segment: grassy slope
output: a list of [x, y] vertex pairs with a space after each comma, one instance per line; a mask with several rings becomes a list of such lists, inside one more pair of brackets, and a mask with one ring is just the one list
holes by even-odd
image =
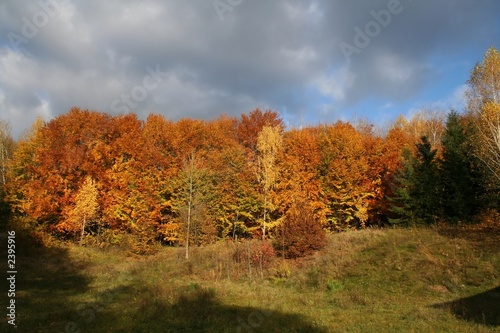
[[[186, 263], [176, 249], [163, 249], [155, 255], [147, 257], [133, 257], [122, 251], [64, 246], [44, 248], [31, 245], [28, 240], [18, 236], [18, 270], [17, 293], [18, 332], [314, 332], [500, 332], [500, 247], [498, 230], [480, 234], [475, 231], [461, 232], [423, 229], [371, 230], [332, 235], [326, 249], [299, 263], [275, 264], [282, 271], [289, 272], [289, 278], [274, 278], [272, 268], [264, 279], [254, 270], [251, 277], [240, 266], [224, 269], [224, 263], [232, 257], [232, 250], [223, 244], [196, 250], [190, 263]], [[2, 321], [0, 331], [5, 331], [6, 324]], [[6, 258], [3, 238], [2, 256]]]

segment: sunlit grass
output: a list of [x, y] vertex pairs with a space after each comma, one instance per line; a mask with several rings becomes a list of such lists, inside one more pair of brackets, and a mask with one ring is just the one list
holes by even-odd
[[496, 242], [478, 242], [477, 236], [472, 240], [451, 237], [439, 229], [416, 228], [412, 229], [369, 230], [331, 235], [326, 248], [311, 257], [284, 264], [278, 258], [261, 278], [257, 269], [233, 262], [234, 244], [220, 244], [193, 250], [190, 262], [183, 260], [178, 249], [162, 248], [152, 256], [135, 256], [122, 249], [102, 249], [59, 244], [49, 248], [36, 246], [23, 239], [18, 240], [20, 248], [26, 242], [19, 259], [17, 306], [19, 331], [44, 332], [342, 332], [497, 332], [500, 327], [494, 316], [499, 312], [465, 313], [458, 311], [462, 306], [466, 311], [468, 304], [457, 300], [487, 292], [472, 305], [498, 307], [497, 289], [500, 285], [500, 251]]

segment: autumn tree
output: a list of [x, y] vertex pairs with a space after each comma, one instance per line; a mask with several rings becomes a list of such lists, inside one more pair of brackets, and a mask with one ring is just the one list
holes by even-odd
[[320, 247], [324, 234], [323, 228], [326, 224], [326, 215], [328, 211], [328, 205], [323, 201], [322, 192], [322, 185], [318, 173], [321, 157], [316, 128], [304, 128], [290, 130], [284, 134], [283, 147], [279, 155], [278, 163], [280, 172], [278, 176], [275, 191], [275, 200], [278, 212], [280, 213], [279, 224], [274, 233], [274, 247], [282, 256], [291, 258], [307, 255], [311, 251]]
[[500, 103], [500, 56], [499, 52], [496, 48], [492, 47], [486, 51], [482, 62], [476, 64], [471, 73], [471, 76], [468, 81], [469, 87], [467, 94], [469, 108], [476, 112], [481, 112], [481, 108], [486, 102]]
[[89, 175], [85, 180], [77, 194], [75, 198], [75, 204], [70, 216], [73, 221], [80, 225], [80, 244], [82, 246], [86, 227], [89, 222], [96, 217], [99, 208], [98, 197], [98, 190], [96, 186], [95, 182]]
[[263, 216], [261, 230], [262, 228], [262, 238], [265, 239], [266, 235], [266, 226], [269, 210], [272, 209], [272, 202], [270, 198], [270, 191], [274, 188], [279, 172], [276, 161], [279, 152], [282, 147], [282, 140], [281, 129], [277, 126], [273, 127], [265, 126], [259, 134], [257, 141], [257, 149], [259, 153], [258, 158], [258, 171], [257, 175], [259, 183], [261, 184], [263, 196]]
[[211, 187], [208, 171], [204, 168], [202, 159], [198, 157], [196, 152], [192, 152], [187, 158], [181, 171], [178, 176], [174, 181], [176, 185], [171, 198], [175, 215], [175, 219], [171, 223], [177, 224], [177, 228], [183, 232], [179, 234], [178, 242], [183, 242], [180, 238], [182, 235], [185, 249], [185, 257], [189, 260], [189, 252], [193, 237], [198, 239], [204, 234], [209, 241], [214, 239], [215, 235], [215, 231], [213, 227], [207, 223], [210, 218], [207, 209], [207, 202]]
[[322, 185], [318, 173], [321, 157], [318, 142], [317, 131], [313, 128], [304, 128], [289, 131], [284, 134], [283, 147], [279, 155], [278, 164], [280, 172], [277, 179], [276, 190], [276, 202], [279, 211], [283, 217], [297, 200], [307, 201], [313, 209], [319, 223], [324, 226], [326, 222], [326, 215], [327, 209], [325, 204], [322, 200]]
[[418, 143], [419, 139], [423, 136], [427, 137], [430, 144], [436, 149], [440, 150], [441, 138], [444, 131], [444, 125], [446, 114], [444, 110], [432, 108], [423, 108], [414, 114], [411, 118], [408, 124], [407, 129], [414, 139], [414, 143]]
[[468, 81], [469, 87], [467, 94], [469, 111], [473, 116], [476, 123], [477, 132], [476, 147], [477, 155], [485, 164], [495, 180], [497, 187], [500, 182], [500, 55], [497, 49], [491, 47], [486, 52], [483, 61], [475, 66]]
[[[412, 152], [415, 152], [415, 146], [419, 143], [422, 136], [427, 137], [430, 143], [437, 151], [439, 157], [441, 153], [441, 139], [445, 129], [444, 125], [446, 117], [446, 111], [442, 109], [431, 107], [426, 107], [420, 109], [409, 117], [407, 119], [404, 115], [399, 115], [392, 125], [389, 131], [402, 131], [408, 142], [412, 147]], [[400, 154], [401, 150], [396, 152]]]
[[6, 121], [0, 121], [0, 185], [5, 186], [7, 179], [7, 166], [12, 156], [14, 146], [14, 142], [11, 135], [11, 129], [10, 124]]
[[23, 204], [22, 211], [30, 217], [45, 225], [46, 229], [56, 230], [64, 233], [65, 221], [75, 193], [83, 182], [85, 177], [91, 175], [94, 179], [101, 177], [105, 169], [109, 167], [112, 160], [107, 153], [110, 147], [106, 144], [113, 140], [108, 136], [109, 130], [110, 117], [104, 114], [72, 108], [69, 112], [54, 119], [47, 123], [40, 123], [36, 131], [30, 135], [28, 140], [22, 140], [16, 150], [16, 160], [12, 169], [17, 184], [13, 184], [20, 192], [16, 197], [15, 201]]
[[235, 240], [242, 237], [249, 237], [254, 229], [259, 227], [258, 220], [261, 210], [258, 193], [255, 184], [254, 174], [248, 164], [246, 159], [244, 147], [237, 145], [222, 149], [217, 156], [212, 156], [211, 161], [212, 168], [217, 171], [214, 175], [214, 200], [211, 206], [216, 219], [216, 223], [219, 233], [222, 238], [229, 237]]
[[43, 146], [42, 140], [43, 136], [42, 131], [45, 126], [44, 122], [41, 118], [37, 118], [30, 128], [17, 143], [9, 168], [9, 181], [7, 184], [7, 198], [15, 214], [26, 216], [32, 219], [44, 219], [51, 213], [44, 209], [50, 205], [45, 195], [47, 190], [45, 187], [47, 186], [43, 179], [40, 179], [40, 175], [38, 171], [39, 159], [39, 151]]
[[206, 167], [210, 172], [210, 178], [212, 187], [207, 208], [217, 229], [218, 237], [223, 238], [230, 237], [234, 239], [238, 237], [249, 237], [258, 226], [258, 221], [260, 210], [258, 192], [252, 161], [248, 150], [242, 145], [238, 136], [237, 128], [238, 120], [224, 115], [215, 120], [207, 122], [206, 129], [209, 134], [205, 140], [208, 144], [203, 147], [205, 157]]
[[[281, 133], [284, 129], [284, 125], [277, 112], [269, 110], [263, 111], [258, 108], [247, 114], [242, 114], [235, 127], [237, 141], [243, 148], [245, 152], [245, 157], [249, 166], [253, 169], [253, 173], [258, 175], [255, 179], [257, 184], [250, 183], [253, 188], [263, 196], [263, 192], [267, 192], [263, 188], [261, 168], [262, 155], [258, 147], [258, 139], [264, 128], [267, 127], [278, 128]], [[250, 215], [245, 218], [250, 223], [248, 231], [252, 233], [259, 233], [264, 237], [265, 229], [262, 228], [265, 224], [262, 219], [262, 215], [258, 218], [259, 222], [255, 226]], [[248, 208], [253, 207], [256, 202], [250, 196], [251, 201], [245, 202]], [[267, 220], [268, 208], [264, 208]], [[265, 199], [269, 199], [268, 195]]]
[[142, 134], [143, 124], [135, 115], [121, 115], [112, 119], [113, 128], [109, 130], [112, 138], [106, 153], [110, 158], [110, 162], [108, 166], [101, 174], [104, 195], [103, 204], [103, 214], [109, 225], [128, 232], [145, 234], [151, 232], [154, 227], [151, 220], [151, 214], [153, 210], [152, 193], [150, 176], [151, 172], [146, 160], [147, 156], [144, 148], [145, 140]]
[[237, 137], [244, 147], [252, 151], [255, 151], [257, 147], [258, 136], [259, 134], [265, 126], [272, 127], [278, 127], [281, 131], [284, 129], [284, 125], [277, 112], [269, 110], [263, 112], [259, 109], [255, 109], [248, 114], [241, 114], [241, 120], [237, 123], [236, 128]]
[[320, 127], [319, 147], [321, 152], [321, 160], [318, 170], [319, 176], [322, 182], [323, 198], [328, 207], [327, 220], [327, 227], [334, 232], [354, 227], [364, 227], [368, 221], [370, 201], [374, 198], [376, 188], [380, 182], [377, 175], [374, 179], [370, 177], [370, 152], [362, 134], [356, 131], [350, 123], [339, 122], [333, 125]]
[[150, 217], [154, 222], [157, 235], [160, 240], [165, 244], [173, 245], [177, 243], [180, 238], [180, 231], [178, 223], [173, 223], [174, 215], [174, 203], [172, 199], [172, 193], [174, 193], [175, 183], [171, 180], [176, 178], [182, 165], [180, 161], [179, 152], [176, 146], [177, 140], [177, 133], [176, 124], [160, 115], [149, 115], [142, 131], [144, 142], [142, 149], [144, 158], [143, 169], [144, 184], [149, 190], [150, 194], [150, 198], [153, 202], [151, 208]]
[[69, 112], [54, 119], [46, 124], [42, 122], [26, 140], [21, 140], [16, 151], [12, 171], [14, 208], [41, 223], [49, 230], [61, 233], [74, 232], [73, 227], [68, 221], [75, 194], [87, 176], [98, 180], [100, 193], [99, 200], [103, 215], [103, 223], [112, 228], [124, 229], [132, 227], [150, 219], [151, 204], [148, 189], [144, 184], [148, 170], [143, 168], [144, 160], [141, 148], [143, 142], [141, 138], [142, 124], [135, 116], [127, 115], [112, 117], [106, 114], [77, 108], [72, 108]]
[[189, 157], [187, 168], [187, 198], [186, 203], [187, 207], [186, 228], [186, 242], [185, 240], [186, 248], [186, 259], [190, 258], [189, 257], [189, 247], [192, 215], [194, 208], [194, 189], [195, 191], [194, 182], [194, 174], [195, 170], [194, 165], [195, 160], [194, 159], [194, 154]]

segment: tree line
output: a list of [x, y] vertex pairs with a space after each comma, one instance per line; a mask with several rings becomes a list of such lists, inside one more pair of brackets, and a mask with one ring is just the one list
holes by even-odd
[[238, 117], [221, 116], [211, 121], [184, 119], [175, 122], [153, 113], [145, 120], [139, 120], [135, 114], [115, 115], [76, 108], [48, 122], [38, 119], [27, 134], [16, 142], [10, 137], [8, 124], [3, 121], [0, 127], [0, 192], [2, 217], [9, 215], [62, 239], [98, 238], [103, 242], [119, 242], [123, 235], [134, 235], [145, 243], [159, 241], [168, 245], [184, 245], [188, 256], [190, 245], [203, 245], [222, 239], [258, 238], [275, 240], [277, 247], [288, 253], [303, 253], [320, 247], [323, 233], [391, 224], [431, 223], [445, 221], [454, 223], [471, 221], [473, 216], [487, 209], [498, 209], [500, 174], [500, 59], [497, 49], [491, 48], [470, 74], [467, 109], [464, 113], [419, 112], [410, 119], [401, 116], [382, 134], [376, 132], [371, 124], [342, 122], [299, 128], [286, 129], [277, 112], [256, 110]]

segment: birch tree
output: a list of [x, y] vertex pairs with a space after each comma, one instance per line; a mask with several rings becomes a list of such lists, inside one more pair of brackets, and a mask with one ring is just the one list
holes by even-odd
[[73, 210], [73, 217], [81, 221], [80, 242], [80, 246], [83, 242], [86, 224], [92, 219], [95, 218], [98, 211], [99, 205], [97, 200], [98, 198], [98, 190], [94, 181], [89, 175], [85, 180], [82, 186], [77, 194], [75, 202], [75, 206]]
[[186, 259], [189, 259], [189, 252], [190, 232], [192, 216], [194, 196], [194, 175], [195, 169], [194, 160], [195, 162], [194, 154], [191, 154], [189, 158], [188, 165], [187, 164], [188, 184], [187, 213], [186, 239], [186, 251], [185, 255]]
[[[207, 209], [207, 198], [208, 194], [211, 190], [208, 172], [202, 165], [202, 158], [198, 156], [196, 152], [191, 152], [187, 157], [184, 163], [184, 167], [174, 182], [176, 183], [174, 192], [172, 198], [174, 209], [178, 217], [179, 224], [184, 225], [184, 229], [185, 233], [184, 237], [185, 257], [188, 260], [191, 246], [201, 239], [206, 233], [212, 233], [212, 230], [208, 232], [210, 219]], [[183, 236], [179, 234], [179, 240]]]
[[272, 127], [268, 126], [264, 126], [257, 139], [258, 163], [259, 168], [258, 175], [258, 180], [262, 187], [264, 203], [263, 210], [262, 233], [262, 238], [265, 239], [266, 235], [266, 224], [268, 216], [268, 210], [270, 206], [270, 192], [276, 182], [279, 170], [278, 171], [276, 160], [279, 152], [282, 147], [282, 138], [280, 129], [278, 126]]
[[482, 62], [476, 65], [472, 71], [471, 76], [468, 82], [470, 88], [467, 94], [469, 110], [473, 115], [476, 122], [478, 156], [485, 164], [491, 172], [498, 183], [500, 183], [500, 55], [497, 49], [493, 48], [488, 49]]
[[7, 203], [5, 203], [7, 176], [7, 168], [8, 162], [12, 157], [13, 150], [14, 146], [14, 142], [10, 134], [10, 124], [6, 121], [0, 121], [0, 220], [4, 220], [4, 213], [6, 216], [10, 209]]
[[13, 145], [14, 143], [12, 138], [10, 134], [11, 130], [10, 124], [6, 121], [1, 120], [0, 123], [0, 181], [3, 187], [6, 183], [7, 173], [7, 162], [11, 157], [13, 149]]

